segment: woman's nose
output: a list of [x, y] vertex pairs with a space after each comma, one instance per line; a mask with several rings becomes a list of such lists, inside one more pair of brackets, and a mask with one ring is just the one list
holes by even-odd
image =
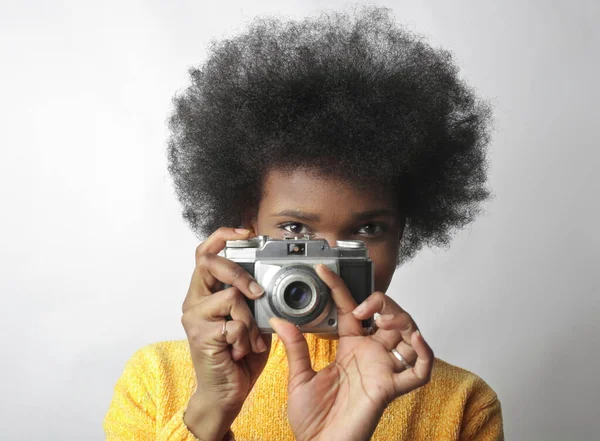
[[324, 234], [319, 236], [320, 239], [325, 239], [330, 247], [336, 247], [337, 245], [337, 241], [339, 240], [343, 240], [343, 239], [340, 235], [334, 234]]

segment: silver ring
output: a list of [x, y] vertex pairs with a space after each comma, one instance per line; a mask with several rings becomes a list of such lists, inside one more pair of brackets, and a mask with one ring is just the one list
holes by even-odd
[[223, 327], [221, 333], [225, 340], [226, 342], [226, 338], [227, 334], [228, 333], [226, 328], [227, 320], [224, 320]]
[[399, 353], [395, 348], [391, 350], [392, 354], [403, 364], [406, 369], [410, 369], [413, 367], [408, 363], [406, 361], [400, 353]]

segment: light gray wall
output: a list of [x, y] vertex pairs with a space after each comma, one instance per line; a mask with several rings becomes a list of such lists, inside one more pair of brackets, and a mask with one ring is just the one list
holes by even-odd
[[[283, 13], [298, 19], [323, 7], [323, 2], [196, 2], [71, 1], [3, 2], [0, 8], [0, 266], [0, 320], [2, 345], [0, 419], [1, 440], [103, 440], [101, 424], [123, 365], [136, 349], [153, 341], [186, 338], [180, 323], [180, 309], [192, 270], [196, 240], [183, 223], [165, 166], [166, 119], [173, 93], [187, 85], [187, 68], [203, 61], [208, 38], [228, 35], [257, 14]], [[455, 53], [469, 82], [496, 105], [496, 130], [491, 150], [490, 182], [496, 194], [484, 217], [457, 236], [450, 250], [426, 251], [398, 271], [389, 293], [413, 315], [439, 357], [477, 373], [497, 391], [502, 402], [507, 440], [598, 440], [599, 372], [598, 228], [598, 149], [599, 7], [593, 1], [428, 1], [377, 1], [394, 9], [397, 19]], [[330, 0], [325, 7], [339, 10], [346, 2]]]

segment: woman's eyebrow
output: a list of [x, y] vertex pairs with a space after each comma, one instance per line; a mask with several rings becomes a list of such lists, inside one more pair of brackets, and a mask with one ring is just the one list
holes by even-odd
[[397, 213], [394, 210], [382, 208], [383, 209], [378, 209], [370, 210], [362, 212], [354, 213], [352, 215], [353, 220], [357, 221], [369, 219], [377, 217], [387, 216], [392, 217], [396, 217]]
[[270, 215], [273, 217], [283, 216], [288, 217], [292, 217], [303, 220], [308, 221], [316, 221], [316, 222], [320, 221], [320, 217], [316, 214], [304, 212], [299, 210], [283, 210], [283, 211]]
[[[359, 221], [384, 216], [395, 217], [396, 213], [392, 210], [388, 209], [375, 209], [351, 214], [354, 221]], [[312, 221], [316, 222], [320, 221], [320, 216], [317, 214], [305, 212], [298, 210], [283, 210], [283, 211], [270, 215], [273, 217], [292, 217], [306, 221]]]

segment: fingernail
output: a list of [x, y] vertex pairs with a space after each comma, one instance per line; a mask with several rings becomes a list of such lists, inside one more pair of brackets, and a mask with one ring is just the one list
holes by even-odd
[[250, 231], [247, 229], [237, 228], [233, 230], [238, 234], [248, 234]]
[[417, 330], [416, 332], [415, 330], [415, 333], [418, 339], [419, 338], [424, 339], [420, 331], [421, 330]]
[[322, 270], [326, 272], [331, 272], [331, 269], [326, 265], [322, 264], [318, 264], [319, 268], [320, 266]]
[[382, 322], [390, 321], [394, 318], [394, 314], [384, 314], [379, 316], [379, 320], [384, 321]]
[[364, 302], [357, 306], [353, 312], [353, 314], [361, 314], [364, 312], [365, 312], [367, 306]]
[[264, 294], [264, 289], [254, 281], [252, 281], [249, 286], [250, 291], [257, 296], [260, 296], [263, 292]]
[[260, 335], [259, 335], [256, 341], [258, 351], [260, 352], [258, 353], [264, 353], [262, 352], [266, 351], [267, 347], [264, 341]]

